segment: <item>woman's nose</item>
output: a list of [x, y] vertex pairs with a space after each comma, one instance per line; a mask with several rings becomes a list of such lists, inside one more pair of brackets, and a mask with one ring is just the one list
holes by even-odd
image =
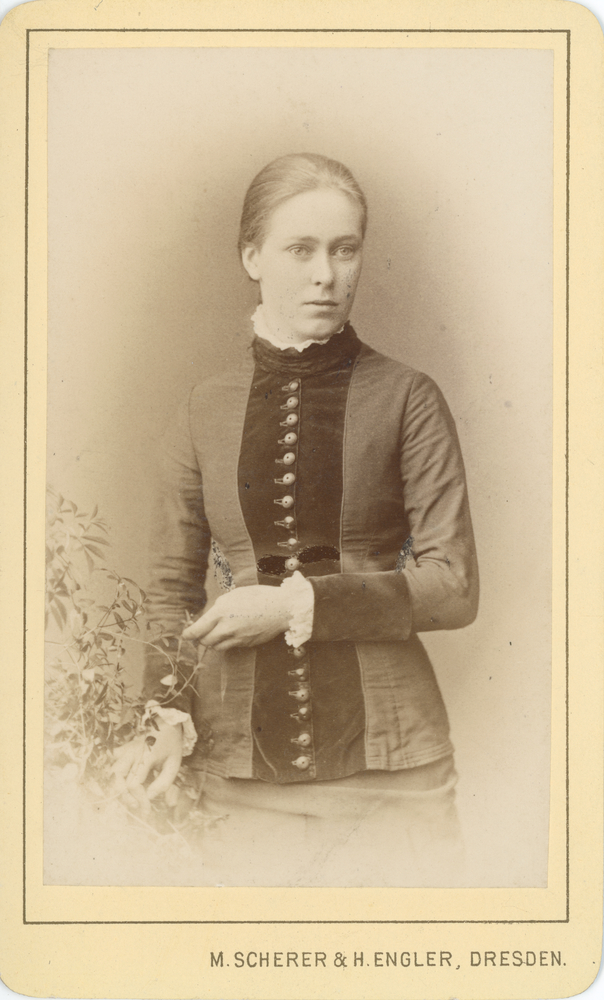
[[331, 285], [334, 279], [334, 272], [333, 263], [329, 254], [316, 254], [313, 258], [313, 266], [311, 276], [313, 283], [327, 285]]

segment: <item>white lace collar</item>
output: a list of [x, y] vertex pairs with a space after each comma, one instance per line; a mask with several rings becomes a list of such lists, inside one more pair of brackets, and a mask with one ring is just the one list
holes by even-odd
[[[259, 304], [252, 316], [251, 319], [256, 335], [267, 341], [280, 350], [286, 350], [292, 348], [299, 352], [301, 352], [313, 343], [326, 344], [335, 334], [323, 339], [307, 339], [301, 343], [284, 341], [275, 336], [269, 329], [261, 304]], [[337, 333], [341, 333], [344, 328], [343, 326]]]

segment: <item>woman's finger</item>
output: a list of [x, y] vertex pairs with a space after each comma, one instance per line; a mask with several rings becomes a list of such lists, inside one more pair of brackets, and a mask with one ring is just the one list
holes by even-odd
[[202, 645], [212, 648], [216, 648], [217, 644], [236, 637], [238, 633], [238, 629], [241, 625], [238, 626], [236, 619], [230, 617], [216, 622], [214, 626], [207, 634], [202, 637], [200, 641]]
[[116, 759], [112, 767], [112, 771], [118, 778], [125, 779], [133, 767], [137, 765], [141, 758], [143, 753], [143, 743], [139, 740], [134, 740], [118, 748], [114, 752]]
[[166, 791], [172, 784], [178, 773], [181, 764], [182, 754], [179, 752], [174, 752], [168, 756], [158, 777], [148, 786], [146, 794], [149, 800]]
[[151, 768], [154, 764], [155, 760], [155, 755], [148, 750], [150, 749], [143, 745], [144, 751], [140, 758], [132, 768], [126, 782], [128, 789], [133, 789], [137, 786], [143, 784], [147, 777]]
[[213, 608], [196, 621], [187, 627], [182, 633], [182, 637], [189, 640], [194, 639], [200, 639], [206, 636], [215, 626], [221, 620], [221, 614]]
[[124, 790], [121, 794], [121, 799], [122, 803], [130, 809], [136, 809], [139, 805], [139, 801], [136, 796], [127, 791], [124, 785]]
[[143, 785], [139, 783], [134, 783], [131, 787], [128, 783], [128, 791], [135, 799], [137, 804], [144, 815], [148, 814], [151, 809], [151, 804], [149, 800], [145, 789]]
[[230, 635], [227, 638], [219, 639], [211, 644], [212, 649], [219, 652], [229, 650], [236, 647], [240, 647], [243, 645], [248, 645], [248, 642], [244, 642], [242, 636]]

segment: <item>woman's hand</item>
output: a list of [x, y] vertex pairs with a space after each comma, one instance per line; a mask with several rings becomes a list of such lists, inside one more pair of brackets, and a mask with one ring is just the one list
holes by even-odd
[[287, 600], [279, 587], [255, 585], [232, 591], [219, 597], [209, 611], [184, 630], [182, 637], [189, 640], [197, 639], [204, 645], [220, 651], [238, 647], [250, 647], [265, 643], [287, 630], [291, 614]]
[[[115, 776], [116, 792], [124, 797], [127, 802], [138, 805], [144, 813], [149, 813], [151, 806], [151, 800], [167, 790], [172, 784], [180, 768], [183, 749], [182, 724], [172, 725], [157, 717], [153, 717], [158, 729], [151, 729], [147, 735], [138, 737], [118, 748], [115, 752], [116, 761], [112, 769]], [[159, 774], [146, 789], [144, 783], [152, 769], [159, 769]]]

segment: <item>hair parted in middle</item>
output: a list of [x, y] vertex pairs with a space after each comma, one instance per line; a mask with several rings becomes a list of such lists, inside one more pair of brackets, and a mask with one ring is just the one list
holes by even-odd
[[358, 204], [362, 214], [362, 232], [364, 237], [367, 223], [367, 204], [364, 193], [348, 168], [341, 163], [320, 154], [306, 153], [287, 154], [272, 161], [259, 172], [250, 185], [245, 196], [241, 219], [238, 245], [240, 253], [245, 247], [253, 246], [259, 249], [264, 241], [270, 217], [277, 207], [296, 195], [316, 189], [329, 188], [342, 192]]

